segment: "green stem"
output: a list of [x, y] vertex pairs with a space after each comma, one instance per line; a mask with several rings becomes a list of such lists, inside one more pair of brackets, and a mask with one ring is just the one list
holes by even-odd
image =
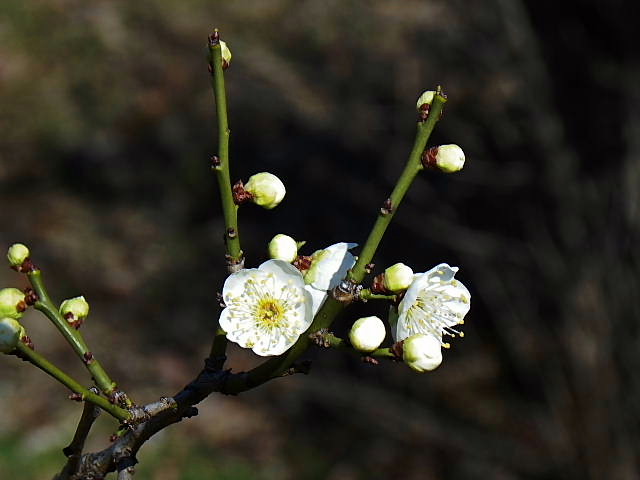
[[430, 108], [429, 114], [426, 120], [418, 123], [416, 136], [413, 147], [406, 165], [390, 197], [391, 207], [388, 211], [380, 212], [355, 265], [351, 270], [348, 276], [349, 280], [357, 284], [361, 283], [366, 273], [366, 267], [372, 260], [385, 232], [405, 195], [416, 176], [423, 168], [421, 157], [425, 149], [428, 140], [440, 116], [446, 98], [440, 95], [435, 95]]
[[378, 348], [369, 354], [369, 356], [373, 357], [390, 358], [394, 359], [397, 358], [395, 354], [389, 349], [391, 348]]
[[382, 300], [395, 301], [398, 297], [394, 294], [378, 294], [374, 293], [369, 289], [364, 289], [360, 291], [359, 296], [363, 301], [372, 300]]
[[230, 130], [228, 124], [226, 94], [221, 47], [219, 41], [209, 41], [209, 60], [212, 70], [212, 86], [215, 99], [218, 130], [218, 163], [213, 167], [218, 181], [226, 229], [225, 234], [226, 251], [229, 256], [230, 265], [243, 264], [243, 253], [241, 249], [238, 228], [237, 212], [238, 208], [234, 201], [231, 187], [229, 161], [229, 148]]
[[39, 354], [20, 341], [17, 346], [18, 355], [31, 363], [46, 373], [54, 378], [75, 393], [81, 395], [83, 401], [91, 402], [104, 410], [117, 419], [122, 422], [130, 418], [129, 412], [110, 402], [105, 398], [98, 395], [90, 391]]
[[48, 317], [64, 337], [85, 365], [91, 374], [97, 385], [105, 395], [109, 396], [116, 391], [116, 383], [112, 381], [99, 362], [91, 352], [79, 331], [71, 326], [62, 316], [51, 299], [45, 287], [40, 270], [35, 270], [28, 273], [28, 278], [38, 297], [34, 307]]

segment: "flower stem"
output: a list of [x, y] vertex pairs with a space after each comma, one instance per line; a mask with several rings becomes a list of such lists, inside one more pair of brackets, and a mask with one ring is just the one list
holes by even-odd
[[225, 243], [230, 268], [235, 265], [243, 265], [243, 253], [241, 249], [238, 229], [237, 212], [238, 208], [233, 199], [230, 177], [229, 158], [229, 148], [230, 130], [228, 124], [226, 94], [221, 47], [217, 30], [216, 29], [209, 39], [209, 61], [212, 77], [212, 86], [215, 98], [218, 133], [218, 157], [213, 166], [218, 181], [226, 229], [225, 234]]
[[[48, 317], [72, 347], [91, 374], [97, 385], [104, 394], [108, 396], [112, 394], [116, 391], [116, 383], [112, 381], [97, 359], [89, 349], [80, 332], [74, 328], [62, 317], [49, 295], [44, 284], [40, 270], [33, 270], [27, 274], [30, 282], [34, 289], [38, 297], [34, 307]], [[127, 398], [127, 403], [131, 402]]]
[[358, 294], [360, 298], [365, 301], [372, 300], [385, 300], [394, 301], [397, 299], [397, 295], [393, 294], [385, 295], [387, 294], [380, 294], [374, 293], [369, 289], [363, 289]]
[[356, 263], [348, 275], [349, 280], [358, 284], [362, 282], [366, 273], [366, 267], [372, 260], [385, 232], [405, 195], [416, 176], [423, 168], [421, 157], [425, 149], [428, 140], [441, 114], [446, 98], [440, 94], [436, 94], [433, 99], [427, 119], [418, 123], [416, 135], [413, 147], [404, 170], [389, 198], [391, 204], [381, 210], [361, 252]]
[[16, 354], [29, 362], [57, 380], [75, 393], [82, 396], [81, 400], [90, 402], [98, 406], [120, 421], [122, 422], [129, 419], [130, 415], [128, 411], [110, 402], [105, 398], [98, 395], [83, 386], [65, 373], [41, 355], [33, 350], [20, 340], [16, 348], [17, 350]]

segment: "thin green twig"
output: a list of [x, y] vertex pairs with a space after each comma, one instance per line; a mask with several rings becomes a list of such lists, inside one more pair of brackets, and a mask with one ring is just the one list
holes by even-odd
[[433, 99], [427, 119], [418, 123], [416, 136], [412, 150], [404, 170], [389, 198], [390, 204], [382, 208], [358, 258], [356, 263], [348, 275], [349, 280], [357, 284], [362, 282], [366, 273], [366, 267], [372, 260], [385, 232], [410, 186], [419, 172], [423, 169], [421, 158], [429, 138], [436, 124], [440, 117], [443, 106], [446, 101], [444, 96], [437, 94]]
[[116, 390], [117, 385], [110, 378], [100, 363], [89, 349], [80, 332], [74, 328], [64, 319], [51, 299], [44, 284], [40, 270], [32, 270], [27, 275], [38, 297], [34, 307], [48, 317], [72, 347], [75, 352], [85, 365], [91, 374], [97, 385], [104, 394], [108, 396], [113, 394]]
[[18, 355], [54, 378], [75, 393], [81, 396], [81, 400], [90, 402], [98, 406], [117, 419], [122, 422], [130, 418], [130, 415], [128, 411], [110, 402], [105, 398], [94, 393], [72, 378], [37, 352], [21, 341], [19, 341], [16, 350]]
[[238, 207], [234, 202], [230, 179], [229, 148], [230, 130], [228, 124], [226, 95], [223, 64], [218, 32], [216, 29], [209, 39], [209, 61], [212, 76], [211, 81], [215, 99], [218, 134], [218, 155], [213, 166], [218, 181], [226, 229], [225, 234], [225, 242], [229, 265], [243, 265], [243, 253], [240, 246], [237, 215]]

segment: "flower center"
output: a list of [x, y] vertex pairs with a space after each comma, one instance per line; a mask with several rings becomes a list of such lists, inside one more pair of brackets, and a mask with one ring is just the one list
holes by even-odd
[[256, 309], [256, 313], [257, 323], [262, 324], [263, 326], [271, 328], [279, 326], [284, 318], [285, 309], [283, 303], [275, 299], [267, 297], [268, 298], [261, 298]]

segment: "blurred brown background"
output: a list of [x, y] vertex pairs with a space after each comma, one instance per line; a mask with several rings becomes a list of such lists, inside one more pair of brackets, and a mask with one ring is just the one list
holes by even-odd
[[[632, 23], [623, 2], [459, 1], [143, 0], [139, 1], [1, 0], [0, 13], [0, 245], [27, 242], [56, 299], [85, 294], [93, 309], [84, 332], [96, 355], [133, 398], [144, 403], [178, 391], [199, 369], [218, 310], [214, 296], [224, 280], [219, 199], [207, 159], [215, 150], [214, 106], [205, 61], [206, 34], [216, 25], [235, 54], [227, 74], [234, 180], [265, 169], [279, 175], [288, 187], [287, 199], [274, 212], [248, 207], [241, 210], [241, 236], [250, 266], [263, 261], [268, 240], [280, 231], [308, 241], [306, 254], [340, 240], [363, 242], [377, 210], [396, 180], [413, 141], [416, 97], [424, 90], [442, 84], [450, 99], [430, 144], [459, 143], [467, 154], [467, 166], [458, 176], [423, 175], [412, 188], [376, 258], [381, 269], [400, 260], [421, 272], [442, 261], [461, 266], [459, 277], [473, 293], [464, 339], [455, 341], [442, 366], [431, 374], [417, 376], [401, 365], [368, 366], [337, 352], [312, 352], [313, 374], [279, 380], [236, 398], [213, 396], [201, 405], [201, 416], [170, 428], [142, 449], [137, 479], [635, 479], [640, 475], [638, 456], [640, 403], [638, 309], [640, 78]], [[0, 478], [48, 479], [64, 462], [60, 450], [70, 439], [80, 410], [61, 386], [13, 357], [0, 358]], [[87, 382], [85, 372], [43, 318], [31, 312], [24, 321], [39, 349]], [[115, 425], [105, 417], [91, 441], [92, 449], [103, 448]], [[230, 365], [239, 371], [256, 363], [250, 354], [231, 348]], [[26, 286], [23, 277], [2, 269], [1, 286]], [[384, 314], [384, 308], [370, 304], [339, 322], [339, 331], [361, 312]]]

